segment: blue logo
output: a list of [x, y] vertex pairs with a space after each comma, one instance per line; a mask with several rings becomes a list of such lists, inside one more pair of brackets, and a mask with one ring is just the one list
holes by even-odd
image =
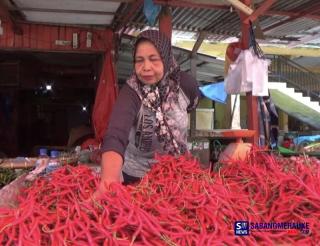
[[235, 235], [241, 236], [245, 236], [249, 235], [249, 222], [247, 221], [236, 221], [234, 224], [234, 231]]

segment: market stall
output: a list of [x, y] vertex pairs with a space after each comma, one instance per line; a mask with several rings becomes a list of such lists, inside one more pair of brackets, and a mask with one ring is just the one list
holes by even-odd
[[[263, 115], [258, 113], [259, 99], [251, 90], [246, 91], [247, 109], [247, 129], [224, 129], [196, 130], [195, 113], [191, 117], [189, 138], [192, 148], [189, 153], [178, 155], [156, 154], [155, 159], [156, 163], [140, 181], [127, 186], [114, 182], [105, 187], [106, 193], [97, 193], [100, 183], [101, 144], [118, 91], [114, 59], [117, 54], [118, 37], [115, 32], [121, 35], [132, 16], [142, 7], [142, 1], [138, 0], [121, 6], [116, 13], [126, 13], [120, 18], [116, 18], [114, 30], [74, 29], [70, 27], [35, 26], [27, 23], [20, 26], [24, 30], [36, 30], [33, 38], [25, 34], [21, 37], [12, 29], [10, 34], [4, 33], [7, 40], [13, 35], [15, 42], [4, 43], [0, 47], [49, 51], [98, 52], [103, 57], [100, 75], [96, 85], [95, 101], [92, 112], [92, 125], [95, 135], [78, 146], [59, 153], [55, 150], [51, 150], [50, 154], [40, 147], [38, 157], [0, 158], [0, 244], [11, 245], [193, 245], [316, 245], [320, 238], [320, 160], [301, 152], [297, 156], [285, 157], [265, 142], [258, 141], [267, 131], [267, 124], [258, 124]], [[250, 42], [250, 21], [254, 21], [271, 7], [273, 0], [263, 1], [255, 11], [250, 6], [251, 0], [235, 1], [227, 0], [237, 10], [241, 20], [241, 38], [238, 44], [241, 49], [246, 50]], [[159, 1], [155, 1], [164, 6], [159, 17], [159, 29], [169, 37], [172, 37], [173, 17], [169, 4], [180, 4], [184, 7], [195, 8], [196, 1]], [[196, 152], [205, 148], [206, 142], [198, 146], [205, 141], [227, 140], [231, 142], [214, 161], [207, 158], [206, 166]], [[191, 52], [191, 66], [190, 70], [196, 78], [196, 67], [192, 61], [203, 41], [205, 33], [201, 34]], [[33, 41], [41, 38], [43, 30], [47, 30], [44, 43]], [[16, 23], [9, 21], [4, 24], [5, 29], [14, 27]], [[65, 46], [64, 33], [73, 39]], [[223, 9], [231, 7], [221, 4], [213, 8]], [[104, 15], [97, 10], [90, 10], [90, 14]], [[83, 9], [77, 9], [72, 14], [83, 14]], [[205, 2], [201, 1], [202, 6], [213, 7]], [[309, 147], [313, 150], [318, 148], [317, 144]], [[59, 10], [60, 14], [67, 10]]]

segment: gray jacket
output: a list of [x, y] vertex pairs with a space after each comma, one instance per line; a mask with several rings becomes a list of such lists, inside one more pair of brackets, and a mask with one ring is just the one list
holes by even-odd
[[[142, 104], [138, 115], [136, 124], [131, 128], [129, 138], [129, 143], [125, 152], [123, 170], [127, 174], [136, 177], [142, 177], [152, 166], [155, 162], [154, 157], [155, 153], [165, 154], [159, 142], [155, 133], [156, 120], [155, 113], [153, 112]], [[188, 98], [180, 88], [178, 97], [179, 103], [172, 105], [172, 110], [168, 111], [167, 116], [168, 120], [174, 120], [179, 130], [185, 144], [187, 140], [187, 126], [188, 122], [187, 112], [187, 108], [190, 102]], [[137, 126], [141, 126], [142, 129], [137, 129]], [[143, 124], [139, 124], [141, 120]]]

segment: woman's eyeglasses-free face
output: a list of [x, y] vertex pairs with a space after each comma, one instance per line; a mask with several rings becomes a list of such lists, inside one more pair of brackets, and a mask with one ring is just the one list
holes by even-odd
[[157, 49], [156, 48], [151, 42], [147, 41], [142, 41], [144, 42], [139, 43], [136, 49], [135, 57], [134, 61], [135, 71], [140, 81], [146, 84], [154, 84], [158, 82], [162, 79], [164, 72], [164, 66], [160, 55]]

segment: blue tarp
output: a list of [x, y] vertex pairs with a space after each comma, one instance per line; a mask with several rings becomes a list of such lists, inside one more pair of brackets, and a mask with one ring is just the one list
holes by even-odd
[[225, 90], [224, 82], [218, 82], [220, 83], [215, 83], [203, 86], [202, 86], [199, 88], [203, 95], [208, 98], [214, 101], [221, 103], [226, 103], [227, 95], [226, 91]]
[[143, 11], [146, 18], [148, 22], [151, 26], [154, 26], [155, 24], [156, 18], [157, 18], [159, 13], [161, 9], [161, 6], [159, 5], [154, 4], [152, 0], [144, 0], [144, 6]]
[[303, 142], [313, 142], [320, 141], [320, 135], [312, 135], [310, 136], [300, 136], [296, 138], [293, 140], [295, 145], [298, 145], [302, 143]]

